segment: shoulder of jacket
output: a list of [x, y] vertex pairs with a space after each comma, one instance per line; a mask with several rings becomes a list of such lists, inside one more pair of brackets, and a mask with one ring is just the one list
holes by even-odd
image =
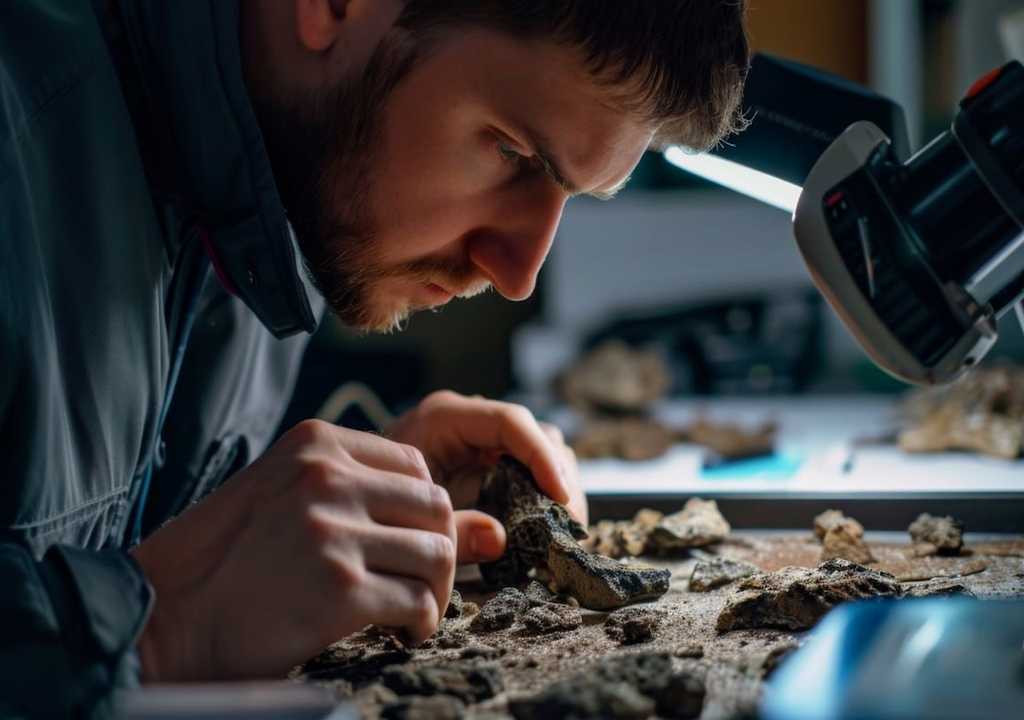
[[94, 10], [90, 0], [36, 0], [30, 2], [20, 1], [0, 4], [0, 175], [15, 146], [38, 117], [109, 59], [109, 53]]

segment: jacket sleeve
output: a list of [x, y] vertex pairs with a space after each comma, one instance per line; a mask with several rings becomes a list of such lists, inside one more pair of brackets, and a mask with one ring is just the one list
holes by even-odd
[[75, 718], [110, 717], [114, 691], [139, 684], [138, 660], [135, 646], [152, 604], [152, 590], [134, 559], [125, 550], [90, 551], [64, 546], [52, 546], [41, 561], [36, 561], [25, 547], [13, 542], [0, 542], [0, 718]]

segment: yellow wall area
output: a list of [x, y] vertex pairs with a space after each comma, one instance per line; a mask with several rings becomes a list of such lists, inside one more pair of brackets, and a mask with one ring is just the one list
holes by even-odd
[[762, 51], [799, 61], [834, 73], [854, 82], [866, 84], [868, 73], [867, 23], [868, 13], [866, 0], [750, 0], [747, 13], [748, 34], [754, 51]]

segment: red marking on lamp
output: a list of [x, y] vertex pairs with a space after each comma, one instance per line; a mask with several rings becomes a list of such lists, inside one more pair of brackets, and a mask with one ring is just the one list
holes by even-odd
[[997, 67], [988, 72], [976, 81], [969, 89], [964, 97], [965, 101], [973, 98], [979, 94], [992, 84], [999, 76], [1002, 73], [1003, 67]]

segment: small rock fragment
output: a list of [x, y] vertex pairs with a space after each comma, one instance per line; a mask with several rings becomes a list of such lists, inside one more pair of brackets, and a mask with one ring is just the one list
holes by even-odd
[[464, 630], [453, 628], [450, 622], [442, 622], [441, 626], [420, 647], [427, 649], [434, 648], [450, 649], [464, 647], [469, 638], [468, 634]]
[[856, 525], [860, 530], [860, 534], [863, 535], [863, 527], [855, 519], [847, 517], [841, 510], [829, 509], [816, 516], [813, 521], [813, 531], [816, 538], [822, 540], [828, 531], [833, 528], [845, 525]]
[[647, 508], [639, 510], [632, 520], [620, 521], [602, 520], [590, 529], [588, 538], [579, 543], [589, 551], [615, 558], [640, 556], [645, 550], [648, 536], [653, 528], [662, 518], [664, 514]]
[[524, 593], [527, 599], [531, 605], [537, 605], [554, 601], [555, 596], [544, 584], [534, 580], [529, 583]]
[[814, 533], [823, 543], [822, 559], [843, 558], [862, 565], [874, 561], [864, 539], [864, 528], [857, 520], [846, 516], [839, 510], [828, 510], [814, 518]]
[[478, 632], [490, 632], [510, 627], [514, 624], [516, 618], [529, 608], [529, 602], [524, 594], [513, 586], [503, 589], [494, 597], [483, 605], [470, 624], [471, 629]]
[[974, 592], [964, 585], [960, 583], [947, 582], [941, 583], [929, 583], [917, 584], [905, 587], [907, 597], [919, 598], [924, 597], [949, 597], [958, 596], [975, 597]]
[[616, 547], [616, 537], [618, 522], [611, 520], [600, 520], [595, 524], [589, 527], [587, 537], [579, 540], [579, 544], [589, 552], [605, 555], [611, 557], [618, 557]]
[[445, 611], [444, 616], [445, 618], [454, 619], [461, 618], [463, 613], [463, 601], [461, 595], [458, 591], [453, 589], [451, 593], [450, 599]]
[[506, 654], [507, 650], [503, 648], [499, 648], [480, 643], [466, 643], [459, 654], [460, 658], [466, 660], [480, 658], [491, 660], [500, 658]]
[[302, 666], [302, 671], [305, 676], [319, 680], [342, 680], [350, 683], [353, 688], [360, 688], [376, 681], [385, 667], [400, 665], [411, 660], [412, 654], [407, 650], [388, 650], [368, 653], [364, 648], [347, 648], [331, 647]]
[[682, 658], [694, 658], [698, 659], [704, 657], [704, 649], [702, 644], [696, 643], [698, 644], [685, 645], [679, 646], [673, 649], [672, 652], [673, 657]]
[[677, 431], [654, 420], [635, 417], [595, 420], [582, 427], [570, 441], [570, 445], [579, 458], [588, 459], [610, 457], [616, 457], [630, 461], [640, 461], [653, 459], [664, 455], [677, 440]]
[[465, 704], [456, 697], [446, 695], [414, 696], [401, 698], [389, 705], [385, 706], [381, 712], [381, 717], [385, 720], [461, 720], [465, 714]]
[[815, 569], [796, 567], [786, 567], [774, 573], [764, 573], [747, 578], [740, 583], [738, 596], [729, 601], [718, 617], [716, 627], [719, 632], [770, 627], [789, 630], [802, 630], [810, 628], [831, 608], [845, 601], [873, 597], [900, 597], [903, 589], [892, 575], [868, 569], [846, 560], [837, 558], [824, 562]]
[[659, 716], [667, 718], [696, 718], [701, 712], [705, 691], [703, 680], [686, 671], [674, 671], [671, 654], [661, 651], [650, 651], [637, 654], [631, 654], [610, 658], [591, 667], [590, 674], [596, 681], [609, 683], [622, 682], [635, 687], [639, 692], [655, 701], [655, 708]]
[[626, 565], [606, 557], [588, 553], [575, 542], [563, 536], [557, 536], [549, 545], [547, 564], [554, 586], [559, 592], [566, 593], [577, 599], [581, 607], [597, 610], [608, 610], [618, 608], [631, 603], [654, 599], [668, 591], [671, 572], [667, 569], [660, 569], [640, 564]]
[[455, 662], [413, 669], [406, 666], [396, 666], [385, 668], [381, 677], [383, 685], [401, 696], [412, 695], [450, 695], [468, 703], [477, 702], [494, 696], [503, 690], [499, 668], [493, 664], [486, 664]]
[[795, 642], [785, 642], [774, 646], [767, 652], [762, 661], [761, 668], [762, 678], [767, 679], [775, 671], [785, 658], [789, 656], [794, 651], [799, 648], [799, 644]]
[[506, 529], [508, 540], [505, 554], [495, 562], [481, 564], [481, 573], [488, 582], [515, 585], [528, 580], [530, 569], [544, 570], [544, 576], [554, 591], [573, 596], [581, 606], [593, 609], [610, 609], [660, 596], [667, 591], [671, 572], [638, 565], [627, 566], [605, 557], [588, 553], [575, 541], [586, 536], [586, 530], [568, 515], [567, 509], [541, 494], [527, 467], [507, 456], [502, 458], [484, 481], [480, 498], [480, 509], [498, 518]]
[[775, 436], [777, 425], [773, 422], [766, 422], [756, 429], [750, 430], [733, 424], [712, 422], [704, 418], [699, 418], [685, 430], [679, 433], [679, 440], [700, 445], [711, 451], [715, 456], [727, 460], [733, 460], [770, 455], [774, 452]]
[[661, 652], [623, 655], [588, 666], [584, 673], [551, 686], [536, 696], [510, 700], [510, 710], [517, 720], [534, 719], [543, 720], [559, 718], [592, 719], [647, 718], [656, 711], [661, 718], [696, 718], [700, 713], [704, 696], [704, 685], [700, 679], [688, 673], [673, 671], [671, 655]]
[[1024, 370], [1018, 367], [978, 368], [955, 384], [916, 392], [905, 405], [904, 412], [911, 416], [913, 423], [898, 434], [898, 445], [909, 452], [932, 452], [952, 450], [967, 450], [1009, 459], [1019, 458], [1024, 450]]
[[631, 645], [649, 642], [660, 628], [664, 617], [664, 612], [651, 608], [639, 606], [632, 606], [612, 612], [607, 618], [604, 626], [606, 635], [611, 639], [623, 645]]
[[641, 694], [625, 683], [605, 684], [590, 683], [582, 679], [554, 684], [537, 695], [509, 699], [509, 711], [516, 720], [646, 720], [654, 713], [655, 705], [653, 700]]
[[873, 558], [862, 537], [853, 534], [850, 527], [839, 527], [828, 530], [823, 540], [822, 561], [834, 558], [843, 558], [861, 565], [871, 563]]
[[523, 616], [523, 623], [527, 630], [535, 634], [543, 634], [576, 629], [582, 625], [582, 616], [580, 610], [576, 607], [554, 603], [547, 603], [530, 608]]
[[561, 395], [569, 404], [583, 411], [600, 410], [615, 412], [639, 412], [668, 392], [671, 377], [667, 366], [660, 353], [654, 350], [634, 349], [620, 340], [610, 340], [591, 351], [577, 363], [563, 372], [559, 379]]
[[746, 562], [717, 556], [709, 560], [698, 562], [694, 568], [689, 583], [689, 589], [694, 592], [706, 592], [728, 584], [735, 581], [762, 572], [757, 566]]
[[962, 547], [964, 527], [962, 522], [950, 516], [941, 517], [933, 516], [927, 513], [923, 513], [908, 527], [914, 546], [915, 554], [919, 556], [938, 555], [959, 555]]
[[653, 527], [648, 537], [646, 550], [660, 555], [671, 555], [690, 548], [701, 547], [725, 540], [732, 528], [719, 511], [715, 500], [706, 501], [698, 498], [691, 498], [680, 512], [665, 516]]

